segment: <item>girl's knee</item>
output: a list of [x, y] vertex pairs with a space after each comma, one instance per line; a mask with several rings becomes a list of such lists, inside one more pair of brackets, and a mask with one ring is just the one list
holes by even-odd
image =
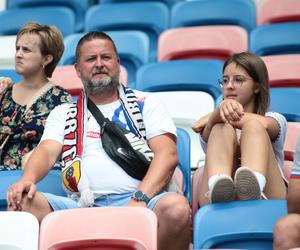
[[266, 134], [266, 129], [260, 121], [256, 120], [253, 119], [246, 122], [243, 126], [242, 130], [242, 134], [246, 134], [244, 133], [250, 134], [248, 133], [257, 135], [260, 134]]

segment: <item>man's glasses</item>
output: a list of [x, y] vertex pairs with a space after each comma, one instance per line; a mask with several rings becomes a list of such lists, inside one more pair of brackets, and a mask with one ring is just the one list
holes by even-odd
[[252, 80], [251, 78], [247, 78], [243, 76], [238, 76], [240, 75], [236, 76], [235, 76], [231, 79], [227, 77], [225, 77], [221, 79], [218, 80], [219, 85], [222, 87], [222, 88], [227, 86], [230, 82], [231, 81], [233, 85], [240, 87], [242, 87], [243, 83], [248, 80]]

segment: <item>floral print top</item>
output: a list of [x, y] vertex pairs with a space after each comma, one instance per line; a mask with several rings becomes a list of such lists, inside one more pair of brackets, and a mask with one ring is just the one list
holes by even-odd
[[12, 98], [12, 88], [8, 89], [4, 95], [1, 103], [0, 120], [0, 143], [1, 145], [8, 134], [10, 136], [1, 151], [0, 170], [8, 170], [21, 169], [21, 161], [23, 156], [37, 146], [43, 133], [46, 120], [50, 112], [54, 107], [67, 102], [72, 102], [72, 97], [67, 91], [60, 87], [54, 85], [49, 89], [38, 97], [26, 112], [26, 105], [20, 105], [14, 102]]

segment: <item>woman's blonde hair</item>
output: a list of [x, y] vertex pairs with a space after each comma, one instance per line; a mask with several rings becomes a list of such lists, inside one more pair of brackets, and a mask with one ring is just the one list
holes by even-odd
[[52, 62], [45, 66], [44, 70], [46, 77], [51, 77], [53, 72], [59, 61], [64, 51], [64, 46], [63, 37], [60, 31], [55, 26], [41, 25], [42, 24], [32, 22], [25, 25], [19, 30], [17, 34], [16, 43], [17, 43], [20, 37], [25, 34], [35, 34], [39, 36], [40, 40], [40, 51], [43, 56], [50, 55], [54, 56]]

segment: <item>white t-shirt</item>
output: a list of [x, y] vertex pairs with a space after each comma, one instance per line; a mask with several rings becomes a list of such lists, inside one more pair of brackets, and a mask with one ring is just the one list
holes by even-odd
[[[284, 116], [278, 113], [274, 112], [268, 112], [264, 115], [266, 116], [274, 118], [277, 122], [280, 128], [278, 136], [275, 141], [271, 141], [272, 145], [275, 155], [277, 161], [280, 167], [283, 168], [284, 160], [284, 145], [287, 127], [287, 122]], [[206, 143], [200, 135], [200, 141], [203, 151], [206, 152], [207, 148], [207, 141]], [[237, 129], [236, 132], [239, 137], [240, 131], [241, 130]]]
[[[102, 146], [100, 135], [100, 126], [88, 110], [88, 123], [86, 127], [86, 136], [82, 159], [83, 166], [89, 180], [91, 189], [95, 195], [125, 193], [135, 191], [140, 181], [129, 176], [119, 165], [109, 158]], [[161, 102], [154, 96], [144, 92], [135, 91], [138, 98], [138, 102], [143, 118], [146, 130], [146, 136], [148, 140], [158, 135], [169, 133], [176, 135], [176, 128], [170, 116]], [[64, 139], [64, 132], [66, 117], [70, 104], [64, 104], [55, 108], [50, 114], [47, 120], [44, 132], [41, 141], [49, 139], [57, 141], [62, 144]], [[125, 123], [129, 130], [121, 103], [119, 100], [112, 103], [104, 105], [97, 105], [105, 117], [115, 122]]]

